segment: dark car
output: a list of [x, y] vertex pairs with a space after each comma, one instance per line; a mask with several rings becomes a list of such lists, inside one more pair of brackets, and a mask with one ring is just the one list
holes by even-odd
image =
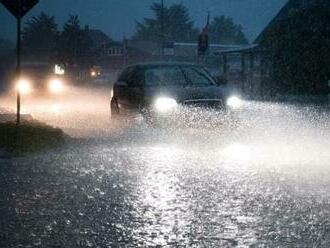
[[140, 112], [145, 116], [151, 117], [175, 115], [181, 108], [198, 108], [218, 110], [227, 110], [227, 108], [237, 108], [241, 103], [240, 98], [227, 95], [225, 88], [216, 82], [215, 80], [205, 68], [195, 64], [173, 63], [150, 63], [148, 64], [139, 64], [131, 66], [125, 69], [119, 77], [113, 88], [113, 96], [111, 100], [111, 109], [113, 117], [133, 111]]
[[29, 94], [56, 95], [61, 94], [65, 89], [66, 85], [69, 81], [65, 75], [63, 68], [58, 65], [53, 66], [53, 65], [46, 63], [24, 63], [21, 68], [21, 75], [20, 79], [16, 83], [16, 88], [19, 90], [21, 94]]

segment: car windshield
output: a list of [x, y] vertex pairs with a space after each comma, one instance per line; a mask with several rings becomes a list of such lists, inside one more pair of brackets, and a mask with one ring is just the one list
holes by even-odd
[[193, 86], [209, 86], [216, 85], [215, 81], [213, 79], [207, 72], [205, 69], [198, 67], [184, 67], [182, 70], [188, 79], [190, 84]]
[[145, 72], [145, 85], [148, 86], [170, 86], [168, 85], [177, 86], [182, 86], [187, 85], [187, 80], [180, 67], [179, 66], [175, 67], [171, 66], [167, 66], [163, 67], [158, 67], [147, 69]]
[[217, 85], [213, 79], [204, 68], [196, 66], [164, 66], [162, 67], [157, 67], [146, 70], [145, 75], [145, 86], [184, 86], [188, 85], [195, 86], [208, 86]]

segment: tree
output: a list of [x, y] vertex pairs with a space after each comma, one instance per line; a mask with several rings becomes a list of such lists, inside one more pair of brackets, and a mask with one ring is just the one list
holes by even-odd
[[242, 26], [240, 25], [236, 25], [233, 21], [233, 19], [228, 17], [223, 16], [219, 16], [214, 18], [209, 27], [209, 35], [210, 41], [213, 43], [226, 44], [238, 44], [236, 45], [248, 44], [248, 41], [244, 34], [242, 30]]
[[10, 41], [6, 39], [0, 38], [0, 56], [7, 55], [12, 52], [14, 51], [15, 47], [15, 45]]
[[263, 41], [261, 41], [261, 45], [267, 48], [268, 53], [269, 52], [272, 65], [272, 75], [274, 84], [279, 92], [302, 93], [327, 93], [327, 82], [330, 78], [330, 69], [329, 65], [330, 59], [330, 30], [329, 26], [330, 20], [330, 12], [329, 8], [317, 7], [307, 9], [292, 11], [288, 17], [277, 23], [266, 33]]
[[143, 22], [137, 22], [136, 27], [137, 31], [133, 38], [137, 40], [149, 41], [158, 42], [158, 43], [162, 41], [167, 42], [171, 42], [175, 41], [182, 42], [187, 42], [196, 41], [198, 34], [198, 30], [193, 27], [194, 23], [191, 19], [189, 15], [188, 10], [184, 5], [180, 4], [175, 4], [168, 7], [166, 6], [162, 7], [162, 5], [157, 3], [153, 3], [150, 9], [154, 12], [155, 18], [145, 18]]
[[4, 39], [0, 38], [0, 61], [4, 61], [0, 64], [0, 91], [2, 90], [5, 85], [5, 83], [9, 81], [6, 77], [10, 74], [11, 70], [14, 66], [15, 58], [14, 54], [15, 46], [11, 41]]
[[53, 54], [56, 43], [57, 37], [58, 36], [57, 25], [53, 16], [49, 16], [42, 12], [39, 16], [33, 17], [25, 23], [25, 26], [22, 33], [22, 41], [24, 53], [31, 57], [41, 59], [49, 59]]
[[57, 47], [58, 57], [61, 62], [68, 65], [87, 66], [89, 63], [91, 52], [92, 47], [92, 43], [91, 39], [87, 30], [80, 27], [80, 22], [78, 16], [74, 15], [70, 15], [68, 21], [64, 24], [63, 28], [63, 32], [61, 33]]

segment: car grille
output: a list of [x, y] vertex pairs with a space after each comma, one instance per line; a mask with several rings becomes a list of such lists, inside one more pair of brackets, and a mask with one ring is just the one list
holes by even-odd
[[222, 100], [220, 99], [195, 99], [191, 100], [187, 100], [183, 101], [183, 105], [190, 107], [194, 107], [207, 108], [213, 109], [224, 108], [224, 104]]

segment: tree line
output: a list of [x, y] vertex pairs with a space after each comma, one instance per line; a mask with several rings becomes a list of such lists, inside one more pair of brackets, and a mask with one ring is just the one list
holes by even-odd
[[68, 20], [64, 24], [61, 33], [58, 29], [58, 25], [56, 24], [54, 16], [49, 16], [43, 12], [38, 16], [33, 17], [26, 22], [22, 34], [23, 54], [30, 59], [35, 59], [49, 61], [55, 61], [69, 65], [78, 65], [80, 66], [88, 63], [91, 58], [92, 52], [92, 42], [87, 29], [81, 27], [79, 19], [77, 15], [70, 15]]
[[[96, 53], [93, 49], [93, 45], [92, 40], [87, 29], [81, 26], [78, 16], [74, 15], [70, 15], [68, 19], [64, 24], [61, 32], [56, 22], [54, 16], [50, 16], [42, 12], [40, 15], [31, 18], [25, 24], [22, 37], [23, 49], [26, 55], [33, 58], [52, 60], [58, 61], [64, 64], [75, 65], [84, 65], [90, 63]], [[172, 42], [196, 42], [200, 31], [194, 24], [187, 8], [182, 4], [175, 4], [163, 7], [157, 3], [153, 3], [150, 7], [155, 16], [149, 18], [144, 18], [142, 22], [136, 22], [136, 32], [132, 36], [132, 40], [139, 40], [157, 42], [163, 41]], [[248, 41], [244, 34], [240, 25], [235, 24], [231, 18], [223, 16], [214, 17], [209, 26], [209, 30], [210, 42], [226, 44], [247, 44]]]
[[[198, 36], [201, 31], [200, 29], [196, 28], [187, 8], [182, 4], [175, 4], [168, 6], [163, 6], [158, 3], [153, 3], [150, 7], [155, 16], [151, 18], [146, 18], [141, 22], [136, 22], [136, 32], [132, 39], [145, 40], [157, 42], [164, 40], [168, 42], [178, 41], [179, 42], [196, 42]], [[232, 18], [221, 15], [213, 18], [208, 28], [211, 43], [230, 44], [248, 44], [248, 40], [244, 34], [242, 26], [234, 23]]]

